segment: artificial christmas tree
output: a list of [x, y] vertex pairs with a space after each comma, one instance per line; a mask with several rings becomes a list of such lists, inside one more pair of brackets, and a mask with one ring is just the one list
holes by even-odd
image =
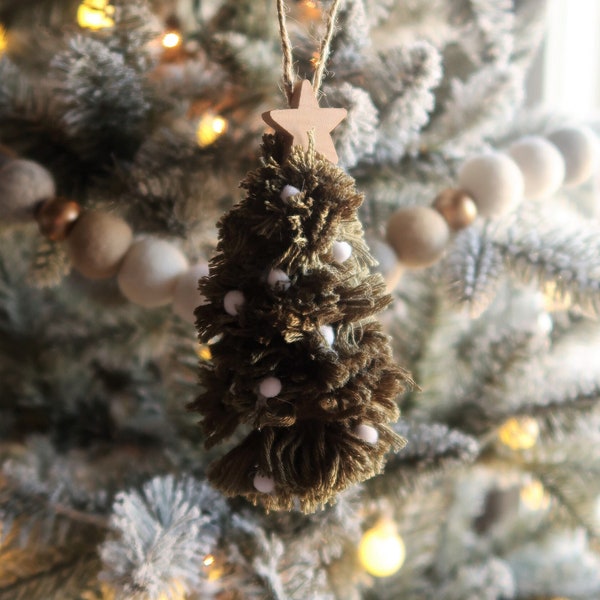
[[[276, 3], [247, 0], [3, 0], [0, 11], [0, 600], [136, 599], [384, 599], [595, 600], [600, 594], [598, 495], [600, 354], [597, 200], [597, 122], [524, 107], [525, 78], [543, 38], [545, 2], [530, 0], [288, 1], [287, 30], [295, 58], [284, 60], [283, 98], [292, 100], [294, 80], [321, 73], [320, 108], [349, 113], [331, 133], [339, 167], [324, 159], [317, 135], [306, 135], [306, 148], [292, 147], [298, 133], [279, 120], [281, 47]], [[271, 111], [278, 138], [267, 136], [259, 156], [264, 111]], [[416, 382], [393, 398], [405, 368]], [[315, 48], [314, 39], [330, 39], [329, 59]], [[384, 450], [402, 437], [405, 447], [388, 453], [380, 475]], [[326, 15], [338, 6], [335, 36]], [[202, 342], [194, 325], [196, 307]]]

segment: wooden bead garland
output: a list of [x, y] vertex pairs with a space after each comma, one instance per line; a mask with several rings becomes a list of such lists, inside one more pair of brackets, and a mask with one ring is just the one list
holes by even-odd
[[540, 136], [525, 136], [511, 145], [508, 151], [510, 156], [497, 151], [469, 158], [460, 168], [458, 174], [459, 187], [444, 189], [435, 199], [431, 209], [424, 207], [402, 207], [392, 214], [387, 223], [386, 238], [387, 244], [377, 239], [370, 239], [369, 243], [374, 255], [380, 262], [380, 272], [384, 275], [389, 291], [395, 287], [402, 273], [402, 267], [419, 268], [430, 266], [442, 256], [450, 236], [431, 213], [437, 211], [448, 229], [454, 232], [471, 225], [479, 215], [488, 218], [501, 216], [512, 210], [524, 199], [537, 199], [550, 196], [562, 186], [582, 183], [591, 176], [600, 159], [600, 141], [590, 129], [583, 127], [566, 127], [550, 134], [547, 139]]
[[54, 198], [43, 203], [36, 212], [35, 217], [38, 223], [40, 233], [52, 241], [64, 241], [81, 214], [81, 207], [77, 202], [71, 201], [61, 198]]
[[184, 320], [190, 323], [194, 323], [195, 319], [194, 312], [197, 307], [205, 303], [207, 299], [199, 292], [198, 285], [199, 280], [209, 274], [208, 263], [202, 262], [192, 266], [178, 277], [174, 290], [172, 307], [175, 314]]

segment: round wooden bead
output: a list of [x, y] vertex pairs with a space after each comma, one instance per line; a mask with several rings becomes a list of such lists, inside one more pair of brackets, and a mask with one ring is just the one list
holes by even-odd
[[206, 299], [201, 293], [198, 288], [199, 279], [208, 275], [209, 271], [208, 265], [205, 261], [192, 266], [185, 272], [180, 275], [177, 279], [174, 291], [172, 308], [176, 315], [190, 323], [194, 323], [195, 319], [194, 312], [197, 307], [206, 303]]
[[67, 247], [74, 268], [89, 279], [102, 279], [111, 277], [116, 274], [120, 264], [131, 244], [132, 238], [132, 230], [124, 220], [111, 214], [103, 212], [90, 211], [82, 213], [67, 236]]
[[278, 378], [270, 376], [262, 380], [259, 385], [259, 392], [263, 397], [268, 398], [272, 398], [278, 396], [282, 389], [282, 383]]
[[118, 272], [117, 281], [122, 294], [129, 300], [134, 303], [147, 308], [162, 306], [172, 301], [176, 284], [179, 276], [188, 269], [188, 261], [178, 248], [166, 241], [156, 238], [144, 238], [134, 243], [127, 252]]
[[275, 483], [274, 479], [268, 476], [258, 473], [257, 473], [253, 480], [253, 485], [257, 491], [262, 493], [269, 494], [273, 492], [275, 488]]
[[333, 346], [335, 339], [335, 333], [333, 328], [329, 325], [322, 325], [319, 327], [319, 331], [323, 337], [328, 346]]
[[40, 202], [54, 197], [56, 193], [54, 180], [51, 174], [43, 167], [36, 162], [21, 159], [7, 161], [0, 169], [0, 221], [12, 224], [30, 221], [34, 218], [35, 209]]
[[386, 237], [388, 242], [394, 249], [400, 262], [409, 267], [416, 268], [429, 266], [439, 260], [449, 240], [449, 228], [443, 217], [436, 211], [428, 207], [414, 206], [398, 209], [388, 220]]
[[61, 198], [53, 198], [45, 202], [39, 207], [35, 214], [40, 233], [50, 240], [55, 241], [62, 241], [66, 239], [69, 232], [81, 214], [81, 207], [77, 202], [71, 201]]
[[549, 141], [556, 146], [564, 159], [565, 167], [564, 185], [579, 185], [588, 179], [593, 173], [597, 166], [600, 153], [598, 139], [595, 133], [587, 127], [566, 127], [555, 131], [548, 136]]
[[348, 260], [352, 254], [352, 246], [348, 243], [344, 241], [334, 241], [332, 247], [332, 252], [334, 261], [341, 264]]
[[267, 279], [268, 285], [277, 290], [288, 290], [291, 284], [288, 276], [283, 270], [279, 269], [272, 269], [269, 273]]
[[557, 147], [540, 136], [526, 136], [514, 143], [509, 150], [510, 155], [517, 164], [523, 176], [524, 184], [524, 197], [530, 199], [538, 199], [550, 196], [556, 192], [562, 184], [565, 176], [565, 163]]
[[223, 301], [225, 311], [232, 316], [237, 316], [241, 308], [245, 302], [245, 298], [242, 292], [238, 290], [231, 290], [225, 294]]
[[457, 231], [465, 228], [471, 225], [477, 217], [477, 207], [471, 197], [465, 191], [458, 189], [445, 189], [434, 199], [433, 208], [439, 212], [444, 218], [452, 230]]
[[458, 173], [458, 179], [459, 187], [466, 191], [476, 204], [479, 214], [485, 217], [499, 216], [505, 214], [514, 208], [522, 200], [524, 187], [523, 177], [518, 166], [509, 156], [496, 152], [473, 157], [464, 163]]
[[354, 433], [360, 438], [364, 441], [370, 444], [376, 444], [379, 438], [378, 431], [373, 427], [360, 422], [354, 429]]
[[375, 268], [383, 277], [386, 283], [386, 287], [389, 293], [396, 287], [402, 276], [404, 269], [398, 260], [397, 254], [389, 244], [377, 237], [372, 233], [366, 235], [366, 242], [373, 257], [377, 260], [378, 264]]
[[295, 187], [290, 185], [285, 185], [280, 194], [280, 198], [285, 202], [289, 198], [298, 194], [302, 191]]

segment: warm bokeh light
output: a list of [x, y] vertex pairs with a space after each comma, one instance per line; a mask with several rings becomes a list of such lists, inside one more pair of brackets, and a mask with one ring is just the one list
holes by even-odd
[[207, 362], [211, 360], [212, 358], [212, 354], [209, 346], [205, 344], [200, 344], [197, 350], [197, 354], [200, 359]]
[[530, 417], [514, 417], [509, 419], [502, 425], [498, 431], [498, 436], [501, 442], [513, 450], [524, 450], [532, 448], [537, 442], [539, 435], [539, 426], [536, 420]]
[[106, 28], [113, 27], [115, 23], [112, 17], [114, 15], [115, 7], [110, 5], [109, 0], [85, 0], [80, 5], [77, 12], [77, 21], [80, 27], [96, 30]]
[[3, 54], [6, 49], [7, 45], [6, 32], [4, 28], [0, 25], [0, 56]]
[[520, 491], [520, 498], [523, 505], [527, 508], [533, 511], [543, 510], [549, 507], [550, 501], [550, 497], [543, 485], [540, 481], [534, 480], [522, 487]]
[[392, 521], [384, 520], [378, 523], [371, 529], [365, 532], [359, 544], [358, 551], [359, 560], [364, 569], [370, 574], [377, 577], [389, 577], [401, 569], [406, 557], [406, 550], [404, 542], [397, 532], [396, 527]]
[[211, 145], [220, 137], [224, 134], [227, 129], [228, 125], [227, 121], [222, 117], [211, 114], [206, 114], [199, 121], [197, 129], [197, 139], [198, 143], [201, 147], [205, 147]]
[[203, 561], [203, 565], [207, 567], [212, 565], [215, 561], [215, 557], [212, 555], [210, 554], [206, 556]]
[[305, 19], [310, 20], [314, 20], [322, 18], [322, 12], [317, 1], [313, 0], [304, 0], [301, 5], [301, 16]]
[[165, 48], [172, 49], [178, 47], [181, 43], [182, 39], [180, 34], [176, 32], [172, 31], [165, 34], [162, 39], [162, 44]]

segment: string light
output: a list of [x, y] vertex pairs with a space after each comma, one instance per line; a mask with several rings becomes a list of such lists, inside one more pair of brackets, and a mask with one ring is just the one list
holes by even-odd
[[112, 17], [115, 11], [115, 7], [110, 5], [110, 0], [84, 0], [79, 6], [77, 13], [77, 21], [80, 27], [96, 30], [100, 29], [113, 27], [115, 23]]
[[550, 505], [550, 497], [543, 485], [540, 481], [534, 480], [522, 487], [520, 491], [520, 500], [525, 507], [533, 511], [545, 510]]
[[300, 5], [302, 15], [305, 19], [316, 20], [322, 18], [322, 13], [318, 3], [314, 0], [304, 0]]
[[7, 45], [6, 32], [4, 28], [0, 25], [0, 56], [3, 54], [6, 49]]
[[165, 48], [169, 49], [173, 49], [181, 45], [182, 40], [181, 36], [178, 32], [174, 31], [169, 31], [163, 35], [161, 43]]
[[[206, 344], [201, 344], [198, 346], [197, 353], [198, 357], [202, 360], [208, 362], [212, 360], [212, 353], [209, 346]], [[214, 562], [214, 556], [213, 559]], [[212, 555], [207, 555], [210, 556]]]
[[198, 143], [202, 148], [212, 144], [226, 132], [228, 125], [227, 121], [222, 117], [210, 113], [203, 116], [198, 123], [197, 132], [197, 139]]
[[537, 442], [539, 435], [539, 426], [536, 420], [530, 417], [514, 417], [509, 419], [502, 425], [498, 431], [498, 436], [501, 442], [513, 450], [524, 450], [532, 448]]
[[404, 542], [397, 532], [395, 524], [389, 520], [382, 520], [371, 529], [365, 532], [359, 544], [358, 551], [358, 557], [361, 564], [368, 573], [377, 577], [388, 577], [396, 573], [404, 563], [406, 555], [406, 550]]
[[215, 557], [211, 554], [207, 554], [209, 555], [206, 555], [203, 561], [203, 565], [206, 567], [213, 565], [215, 561]]

